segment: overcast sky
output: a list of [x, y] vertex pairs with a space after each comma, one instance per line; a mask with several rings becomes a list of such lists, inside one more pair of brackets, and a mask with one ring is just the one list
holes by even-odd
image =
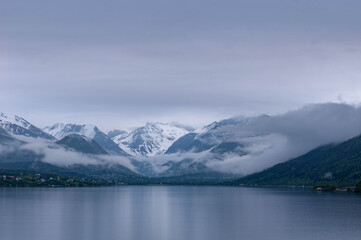
[[297, 108], [309, 103], [332, 102], [357, 103], [361, 101], [361, 1], [306, 0], [222, 1], [216, 0], [150, 1], [74, 1], [0, 0], [0, 111], [20, 115], [40, 127], [57, 122], [94, 123], [104, 130], [117, 129], [141, 125], [148, 121], [175, 121], [198, 127], [213, 121], [235, 115], [274, 114]]

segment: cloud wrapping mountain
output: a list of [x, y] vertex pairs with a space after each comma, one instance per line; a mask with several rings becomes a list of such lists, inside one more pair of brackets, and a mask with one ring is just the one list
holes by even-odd
[[[303, 154], [322, 145], [342, 142], [361, 134], [361, 107], [342, 104], [326, 103], [328, 104], [314, 104], [306, 106], [300, 109], [272, 116], [264, 115], [253, 117], [237, 117], [216, 122], [190, 133], [184, 129], [183, 137], [162, 140], [174, 143], [168, 149], [166, 154], [142, 155], [122, 157], [123, 156], [102, 155], [96, 156], [75, 151], [58, 146], [46, 139], [17, 135], [5, 127], [2, 135], [4, 141], [16, 141], [18, 145], [10, 149], [2, 143], [0, 151], [12, 151], [18, 148], [35, 152], [41, 161], [63, 167], [71, 167], [75, 164], [91, 165], [118, 164], [146, 175], [153, 176], [169, 173], [179, 175], [191, 173], [216, 171], [226, 173], [241, 175], [247, 175], [259, 171]], [[167, 134], [160, 134], [160, 141], [162, 136], [167, 138]], [[65, 135], [70, 134], [74, 131], [66, 131]], [[165, 153], [165, 148], [160, 151]]]
[[56, 166], [70, 168], [75, 165], [97, 165], [101, 166], [112, 165], [120, 165], [128, 168], [132, 170], [134, 169], [133, 165], [130, 163], [130, 159], [121, 156], [92, 154], [88, 154], [71, 149], [62, 147], [61, 145], [55, 144], [50, 144], [42, 140], [30, 139], [28, 142], [19, 147], [20, 150], [28, 150], [36, 153], [40, 157], [40, 161], [51, 164]]
[[341, 142], [361, 134], [361, 107], [344, 104], [338, 104], [329, 103], [325, 104], [314, 104], [306, 106], [300, 109], [282, 114], [271, 116], [261, 116], [248, 118], [240, 117], [225, 120], [218, 123], [214, 123], [199, 131], [199, 133], [189, 140], [196, 144], [192, 147], [187, 146], [187, 151], [200, 152], [209, 151], [223, 142], [238, 142], [243, 146], [242, 150], [248, 154], [240, 156], [231, 152], [226, 152], [220, 158], [210, 153], [206, 156], [195, 157], [196, 161], [204, 162], [210, 168], [216, 170], [244, 175], [259, 171], [298, 156], [319, 146], [331, 143], [336, 143]]

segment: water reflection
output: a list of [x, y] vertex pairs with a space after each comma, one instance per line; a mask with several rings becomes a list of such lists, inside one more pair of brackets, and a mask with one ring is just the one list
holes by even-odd
[[36, 239], [40, 240], [81, 239], [152, 239], [156, 240], [169, 239], [205, 239], [210, 240], [219, 239], [359, 239], [361, 232], [361, 197], [354, 194], [336, 194], [326, 193], [318, 194], [308, 190], [214, 187], [170, 187], [129, 186], [125, 187], [87, 188], [23, 189], [0, 188], [0, 233], [1, 239]]

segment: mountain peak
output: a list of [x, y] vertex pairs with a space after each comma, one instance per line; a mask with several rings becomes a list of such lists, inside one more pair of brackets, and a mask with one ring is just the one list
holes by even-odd
[[0, 127], [7, 131], [12, 133], [16, 135], [20, 135], [28, 137], [39, 138], [37, 137], [49, 140], [54, 140], [54, 137], [44, 132], [23, 118], [15, 115], [11, 114], [0, 113]]
[[189, 130], [173, 123], [147, 122], [145, 126], [137, 128], [125, 134], [121, 134], [112, 138], [118, 145], [128, 153], [132, 155], [152, 156], [164, 153], [172, 143], [181, 137], [189, 132]]

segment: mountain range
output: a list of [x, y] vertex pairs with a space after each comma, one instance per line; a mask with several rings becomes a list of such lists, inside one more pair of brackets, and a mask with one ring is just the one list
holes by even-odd
[[[361, 125], [357, 121], [345, 122], [334, 121], [330, 124], [328, 120], [330, 115], [328, 112], [322, 123], [319, 114], [325, 114], [317, 108], [302, 112], [297, 111], [277, 116], [262, 115], [251, 117], [235, 117], [215, 122], [198, 129], [175, 123], [150, 122], [143, 126], [129, 130], [113, 130], [105, 134], [96, 125], [86, 124], [59, 123], [43, 128], [37, 127], [21, 117], [0, 112], [0, 169], [29, 170], [61, 174], [69, 174], [85, 176], [95, 176], [100, 179], [114, 179], [136, 183], [144, 182], [161, 183], [218, 183], [226, 181], [234, 185], [277, 185], [354, 184], [361, 179], [361, 137], [357, 137], [361, 132]], [[343, 126], [354, 124], [353, 130], [337, 131], [335, 127], [341, 124]], [[317, 116], [317, 122], [309, 124], [310, 115]]]
[[[201, 129], [196, 130], [191, 127], [175, 123], [148, 123], [144, 126], [127, 131], [123, 130], [116, 130], [110, 131], [107, 135], [94, 125], [86, 124], [57, 123], [40, 129], [21, 117], [2, 113], [2, 124], [0, 129], [2, 129], [1, 144], [5, 146], [17, 142], [18, 148], [11, 154], [5, 155], [8, 168], [11, 165], [7, 159], [16, 159], [17, 164], [11, 166], [44, 166], [44, 160], [46, 156], [44, 149], [64, 149], [64, 151], [73, 151], [90, 156], [91, 155], [117, 156], [129, 159], [133, 166], [132, 172], [136, 171], [138, 174], [150, 176], [167, 177], [187, 175], [192, 175], [196, 178], [197, 174], [204, 176], [219, 178], [228, 175], [223, 173], [219, 174], [215, 171], [210, 169], [206, 166], [207, 161], [207, 157], [198, 159], [180, 157], [180, 159], [173, 161], [167, 157], [159, 162], [156, 157], [170, 156], [174, 155], [172, 151], [179, 142], [187, 138], [187, 136], [196, 136], [192, 140], [210, 142], [207, 144], [203, 143], [203, 146], [195, 151], [191, 148], [180, 149], [180, 151], [199, 152], [210, 150], [210, 154], [216, 156], [220, 156], [225, 153], [236, 153], [241, 156], [247, 153], [239, 149], [246, 145], [235, 142], [222, 142], [223, 133], [215, 131], [223, 125], [236, 124], [240, 124], [238, 120], [226, 120], [219, 123], [213, 123]], [[30, 148], [35, 140], [45, 142], [45, 148], [43, 145], [42, 150]], [[188, 144], [196, 145], [191, 140]], [[48, 164], [46, 169], [49, 169]]]

